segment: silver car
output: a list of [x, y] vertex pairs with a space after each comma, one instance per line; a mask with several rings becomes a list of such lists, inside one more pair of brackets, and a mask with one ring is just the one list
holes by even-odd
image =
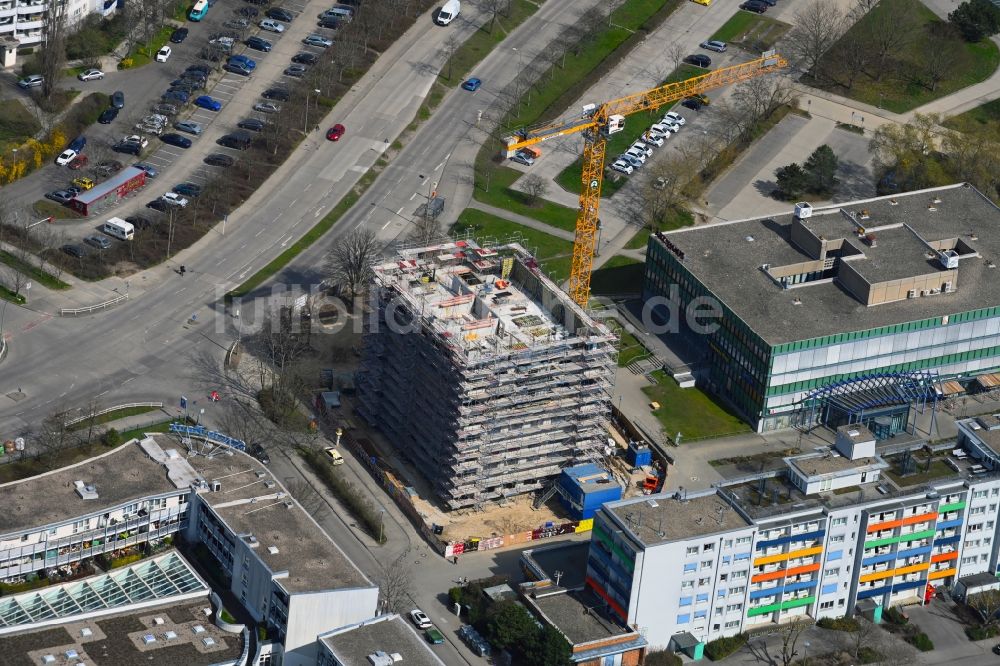
[[204, 128], [198, 123], [191, 121], [176, 121], [173, 126], [177, 130], [195, 135], [200, 135]]

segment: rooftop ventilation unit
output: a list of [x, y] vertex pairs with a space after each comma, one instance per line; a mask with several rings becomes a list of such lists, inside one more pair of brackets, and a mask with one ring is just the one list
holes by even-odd
[[272, 555], [276, 555], [279, 553], [279, 549], [275, 546], [272, 545], [268, 547], [268, 552]]
[[215, 645], [215, 641], [213, 637], [208, 636], [203, 638], [202, 639], [202, 643], [203, 643], [205, 647], [212, 647]]
[[398, 653], [394, 653], [390, 654], [380, 650], [366, 656], [371, 666], [392, 666], [392, 664], [402, 661], [402, 656]]
[[85, 500], [91, 500], [98, 499], [98, 495], [96, 488], [93, 484], [87, 484], [81, 480], [76, 480], [74, 484], [76, 491], [81, 498]]
[[812, 205], [806, 202], [795, 203], [794, 212], [795, 217], [799, 219], [805, 219], [811, 217], [812, 213]]
[[959, 262], [959, 254], [952, 249], [942, 251], [938, 255], [938, 259], [943, 268], [950, 269], [958, 268]]
[[211, 489], [213, 492], [217, 492], [221, 491], [222, 486], [221, 482], [217, 480], [213, 480], [211, 484]]

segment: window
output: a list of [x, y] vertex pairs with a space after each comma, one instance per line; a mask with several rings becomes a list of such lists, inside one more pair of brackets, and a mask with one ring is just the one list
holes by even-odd
[[847, 521], [847, 517], [837, 517], [832, 520], [831, 525], [834, 527], [846, 525]]
[[745, 592], [746, 589], [745, 586], [740, 586], [731, 588], [729, 592], [730, 596], [741, 595]]
[[842, 543], [846, 540], [844, 535], [835, 535], [830, 538], [830, 542], [833, 543]]
[[700, 578], [698, 581], [698, 586], [701, 587], [709, 585], [711, 583], [711, 579], [709, 578]]
[[975, 523], [977, 524], [971, 524], [967, 527], [969, 532], [974, 532], [982, 530], [984, 524], [980, 523]]
[[969, 512], [970, 515], [980, 515], [986, 512], [986, 506], [980, 506], [978, 507], [973, 507]]
[[725, 623], [725, 627], [728, 629], [736, 628], [739, 627], [740, 623], [739, 621], [730, 621]]
[[690, 564], [685, 564], [683, 568], [684, 572], [691, 572], [696, 571], [697, 567], [697, 563], [688, 563]]
[[709, 595], [706, 593], [696, 594], [696, 603], [703, 603], [708, 601], [708, 599]]
[[722, 597], [726, 596], [727, 592], [727, 588], [720, 588], [717, 592], [717, 597]]
[[705, 543], [702, 548], [703, 552], [709, 552], [714, 550], [714, 543]]
[[712, 560], [701, 561], [701, 568], [703, 569], [712, 568], [714, 561]]
[[835, 603], [833, 600], [825, 602], [821, 602], [820, 607], [821, 610], [824, 610], [829, 609], [834, 607]]
[[723, 606], [719, 606], [715, 608], [715, 613], [718, 614], [722, 614], [724, 609], [724, 607]]
[[734, 580], [742, 579], [747, 577], [747, 570], [739, 571], [732, 572], [731, 577]]
[[738, 562], [750, 559], [750, 553], [739, 553], [734, 556], [734, 562]]
[[740, 537], [735, 540], [735, 544], [738, 546], [743, 546], [748, 545], [752, 542], [752, 537], [748, 536]]
[[840, 572], [840, 567], [833, 567], [835, 568], [826, 569], [824, 572], [824, 576], [838, 576]]
[[988, 490], [982, 490], [978, 491], [974, 491], [972, 494], [972, 499], [979, 499], [984, 498], [988, 496]]
[[732, 539], [728, 539], [724, 541], [723, 547], [729, 549], [727, 548], [731, 548], [733, 544], [733, 540]]
[[688, 606], [692, 604], [693, 597], [689, 596], [684, 597], [680, 597], [678, 603], [679, 606]]
[[742, 603], [735, 604], [731, 604], [726, 606], [726, 613], [741, 611], [743, 607]]
[[690, 614], [677, 614], [676, 624], [685, 624], [689, 623], [690, 619]]
[[682, 581], [681, 588], [683, 590], [689, 589], [693, 588], [693, 581]]
[[724, 573], [719, 576], [719, 578], [720, 582], [724, 582], [728, 580], [728, 573]]
[[705, 619], [707, 615], [707, 611], [705, 610], [699, 610], [694, 613], [695, 620], [696, 619]]
[[732, 559], [730, 555], [724, 555], [721, 561], [723, 565], [727, 565], [731, 563], [731, 559]]
[[834, 561], [839, 560], [843, 557], [843, 550], [836, 550], [834, 551], [830, 551], [827, 556], [827, 561], [830, 562]]
[[972, 564], [976, 562], [976, 558], [977, 557], [974, 556], [970, 557], [963, 557], [961, 561], [962, 566], [963, 565]]
[[698, 554], [699, 551], [697, 546], [686, 547], [686, 555], [689, 556]]

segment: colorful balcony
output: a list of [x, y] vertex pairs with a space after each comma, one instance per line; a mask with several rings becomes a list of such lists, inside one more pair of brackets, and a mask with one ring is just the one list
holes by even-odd
[[938, 516], [938, 512], [928, 512], [923, 514], [908, 516], [900, 519], [869, 525], [867, 529], [868, 533], [910, 525], [933, 520]]
[[819, 554], [823, 552], [823, 546], [816, 546], [808, 548], [758, 558], [753, 561], [753, 566], [762, 566], [791, 559], [802, 557], [806, 557]]

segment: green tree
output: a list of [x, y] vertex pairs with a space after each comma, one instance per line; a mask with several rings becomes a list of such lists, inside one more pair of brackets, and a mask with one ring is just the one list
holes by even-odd
[[776, 170], [775, 174], [778, 187], [785, 197], [791, 199], [799, 197], [808, 189], [810, 182], [809, 176], [803, 168], [797, 163], [792, 163]]
[[514, 651], [524, 650], [531, 642], [538, 631], [538, 626], [535, 620], [523, 606], [510, 600], [503, 600], [494, 606], [487, 621], [486, 632], [486, 638], [495, 647], [500, 650], [507, 649]]
[[824, 143], [810, 155], [804, 164], [804, 169], [808, 178], [808, 191], [823, 196], [828, 196], [834, 192], [839, 182], [836, 176], [838, 165], [838, 160], [832, 149]]
[[964, 39], [970, 42], [978, 42], [1000, 32], [1000, 9], [989, 0], [968, 0], [960, 5], [948, 15], [948, 21], [958, 28]]
[[534, 640], [527, 647], [525, 655], [528, 666], [570, 666], [572, 650], [570, 644], [561, 632], [549, 625], [547, 625], [537, 631]]

